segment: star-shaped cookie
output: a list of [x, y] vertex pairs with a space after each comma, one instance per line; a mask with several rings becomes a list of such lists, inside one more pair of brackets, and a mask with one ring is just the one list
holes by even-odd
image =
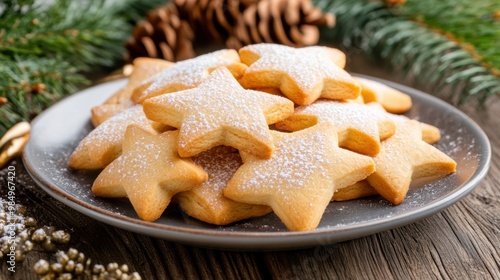
[[361, 89], [358, 83], [346, 72], [339, 65], [338, 51], [327, 47], [314, 46], [301, 48], [294, 48], [281, 45], [263, 43], [247, 46], [239, 50], [241, 61], [249, 66], [240, 80], [241, 84], [246, 88], [272, 87], [279, 88], [283, 94], [299, 105], [309, 105], [320, 97], [331, 99], [351, 99], [359, 96]]
[[233, 148], [225, 146], [218, 146], [201, 153], [192, 158], [194, 162], [205, 170], [209, 176], [207, 181], [200, 185], [188, 191], [177, 194], [175, 198], [181, 207], [188, 215], [211, 224], [224, 225], [237, 221], [253, 217], [261, 216], [272, 211], [270, 207], [261, 205], [254, 205], [237, 202], [227, 198], [223, 194], [223, 190], [228, 182], [236, 171], [242, 164], [241, 159], [237, 151]]
[[[157, 133], [157, 130], [152, 126], [153, 122], [147, 119], [143, 111], [142, 105], [138, 104], [110, 118], [90, 132], [79, 144], [70, 157], [68, 162], [70, 167], [74, 169], [90, 170], [101, 169], [113, 161], [120, 155], [124, 133], [128, 125], [135, 124], [140, 126], [151, 133]], [[165, 128], [160, 131], [168, 129]]]
[[173, 63], [165, 60], [143, 57], [134, 59], [133, 64], [133, 70], [129, 77], [126, 85], [114, 94], [107, 100], [103, 104], [93, 107], [91, 111], [91, 119], [94, 126], [97, 126], [106, 120], [124, 110], [136, 104], [131, 98], [134, 89], [141, 83], [148, 78], [172, 66]]
[[382, 105], [387, 112], [399, 114], [408, 111], [412, 106], [412, 101], [410, 96], [402, 92], [378, 82], [375, 81], [357, 77], [354, 79], [359, 82], [362, 89], [361, 94], [365, 103], [376, 102]]
[[376, 190], [365, 180], [361, 180], [349, 186], [336, 190], [333, 196], [332, 201], [344, 201], [356, 199], [369, 196], [376, 195], [378, 194]]
[[95, 195], [105, 197], [128, 197], [139, 217], [146, 221], [153, 221], [159, 218], [170, 202], [173, 195], [180, 192], [189, 190], [203, 183], [208, 177], [202, 168], [193, 163], [191, 159], [183, 159], [178, 156], [176, 146], [178, 131], [168, 131], [158, 135], [151, 134], [137, 126], [131, 125], [126, 130], [123, 143], [123, 154], [104, 169], [95, 180], [91, 190]]
[[293, 102], [285, 98], [256, 91], [243, 89], [231, 74], [227, 68], [221, 67], [215, 70], [196, 88], [163, 95], [148, 99], [143, 103], [146, 116], [150, 119], [180, 129], [180, 133], [178, 150], [181, 157], [189, 157], [219, 145], [231, 146], [245, 152], [251, 153], [263, 158], [269, 158], [273, 151], [273, 144], [268, 125], [283, 119], [293, 112]]
[[376, 171], [366, 179], [374, 187], [378, 193], [395, 205], [402, 203], [408, 191], [412, 179], [450, 174], [455, 172], [456, 166], [455, 161], [442, 152], [422, 140], [422, 133], [420, 124], [416, 121], [408, 119], [402, 116], [393, 116], [396, 126], [396, 131], [394, 135], [381, 143], [381, 148], [380, 153], [374, 158]]
[[205, 79], [209, 76], [210, 72], [219, 67], [224, 66], [230, 70], [234, 77], [240, 78], [247, 67], [246, 65], [240, 62], [240, 58], [238, 54], [235, 50], [226, 49], [217, 51], [190, 59], [178, 62], [168, 69], [161, 72], [147, 80], [136, 88], [133, 93], [132, 98], [135, 102], [140, 103], [149, 98], [163, 94], [187, 89], [196, 87]]
[[339, 142], [339, 146], [365, 155], [374, 156], [378, 154], [380, 149], [380, 141], [389, 137], [394, 134], [396, 128], [394, 123], [382, 108], [373, 107], [381, 105], [376, 104], [369, 106], [363, 104], [351, 103], [323, 99], [317, 101], [310, 105], [298, 107], [292, 115], [286, 119], [276, 124], [276, 127], [283, 130], [294, 131], [302, 129], [316, 124], [322, 122], [332, 122], [338, 131]]
[[316, 228], [335, 190], [352, 184], [365, 178], [374, 171], [374, 164], [371, 158], [338, 147], [336, 130], [331, 123], [324, 123], [293, 133], [272, 132], [276, 149], [271, 159], [261, 159], [248, 154], [242, 153], [243, 164], [237, 171], [227, 185], [224, 191], [224, 195], [231, 199], [245, 203], [271, 206], [276, 214], [290, 230], [296, 231], [311, 230]]

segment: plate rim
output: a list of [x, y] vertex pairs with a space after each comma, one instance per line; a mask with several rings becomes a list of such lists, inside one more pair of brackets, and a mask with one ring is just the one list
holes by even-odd
[[[346, 229], [338, 228], [334, 230], [327, 228], [301, 232], [286, 231], [280, 232], [266, 232], [214, 231], [209, 229], [181, 228], [175, 226], [143, 221], [139, 219], [118, 214], [79, 200], [51, 183], [43, 180], [36, 172], [29, 159], [29, 152], [23, 154], [22, 159], [28, 173], [33, 179], [37, 185], [54, 198], [71, 208], [83, 214], [101, 222], [130, 231], [172, 241], [203, 247], [226, 249], [267, 250], [306, 248], [311, 246], [326, 245], [369, 235], [409, 224], [439, 212], [460, 200], [472, 191], [488, 172], [491, 160], [491, 145], [486, 134], [478, 124], [468, 116], [457, 108], [436, 97], [416, 89], [390, 81], [366, 75], [350, 73], [354, 76], [368, 79], [379, 82], [402, 91], [443, 107], [460, 117], [479, 137], [483, 152], [480, 157], [478, 167], [468, 180], [459, 188], [452, 191], [442, 198], [420, 208], [392, 217], [351, 225]], [[126, 79], [117, 80], [96, 85], [77, 92], [55, 103], [52, 107], [58, 106], [65, 101], [98, 89], [103, 86], [121, 83]], [[50, 113], [51, 108], [48, 108], [35, 118], [32, 122], [32, 128], [36, 129], [36, 125], [45, 115]], [[28, 147], [33, 144], [29, 141], [25, 151], [29, 151]]]

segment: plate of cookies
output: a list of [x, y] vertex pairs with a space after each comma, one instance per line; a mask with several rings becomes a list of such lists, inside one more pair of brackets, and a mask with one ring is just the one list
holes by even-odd
[[401, 85], [366, 76], [349, 74], [344, 70], [346, 55], [335, 48], [316, 46], [297, 48], [272, 44], [254, 44], [235, 50], [220, 50], [176, 63], [150, 58], [137, 58], [130, 77], [88, 88], [59, 102], [39, 115], [32, 123], [32, 136], [25, 149], [23, 160], [28, 171], [38, 185], [55, 198], [82, 213], [105, 223], [139, 233], [192, 245], [217, 248], [263, 250], [288, 249], [324, 245], [360, 237], [406, 225], [433, 214], [453, 204], [469, 193], [485, 175], [489, 166], [491, 149], [486, 135], [472, 120], [452, 106], [432, 96]]

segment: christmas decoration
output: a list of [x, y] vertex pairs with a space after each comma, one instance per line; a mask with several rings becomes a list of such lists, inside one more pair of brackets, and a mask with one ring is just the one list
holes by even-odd
[[[0, 260], [9, 261], [12, 254], [15, 258], [16, 262], [23, 262], [30, 251], [35, 250], [54, 251], [57, 247], [68, 243], [70, 239], [70, 234], [63, 230], [57, 230], [51, 226], [38, 227], [38, 223], [36, 219], [27, 215], [27, 208], [20, 204], [13, 205], [7, 200], [0, 198]], [[16, 245], [13, 252], [11, 248], [14, 241]]]
[[249, 44], [264, 42], [272, 43], [270, 42], [279, 43], [295, 47], [299, 47], [317, 44], [319, 39], [319, 31], [318, 27], [324, 26], [333, 27], [334, 23], [334, 16], [330, 13], [324, 13], [318, 8], [313, 6], [311, 2], [307, 0], [288, 1], [286, 0], [270, 0], [266, 1], [260, 1], [242, 12], [239, 20], [226, 42], [226, 46], [237, 49]]
[[214, 0], [210, 1], [200, 0], [176, 0], [171, 3], [151, 11], [144, 21], [137, 24], [132, 34], [132, 38], [126, 45], [129, 60], [142, 56], [162, 58], [172, 61], [178, 61], [195, 56], [192, 43], [195, 37], [224, 42], [228, 48], [237, 49], [252, 43], [269, 42], [280, 43], [291, 46], [300, 46], [315, 45], [319, 40], [319, 26], [334, 26], [334, 16], [329, 13], [324, 13], [318, 8], [313, 6], [310, 0], [242, 0]]
[[141, 280], [141, 275], [137, 272], [130, 273], [129, 267], [125, 264], [120, 266], [116, 263], [109, 263], [106, 267], [100, 264], [95, 264], [91, 267], [91, 258], [86, 258], [84, 254], [73, 248], [70, 248], [67, 252], [59, 251], [55, 253], [56, 262], [50, 263], [42, 258], [34, 265], [33, 269], [36, 274], [47, 280], [52, 279], [79, 279], [112, 280]]
[[12, 159], [20, 155], [24, 147], [29, 140], [29, 136], [31, 125], [27, 122], [20, 122], [12, 127], [0, 140], [0, 169], [8, 162]]
[[193, 48], [194, 33], [190, 25], [186, 20], [179, 17], [177, 6], [172, 3], [166, 5], [149, 12], [145, 20], [139, 22], [133, 30], [132, 37], [126, 45], [128, 52], [127, 60], [132, 61], [134, 58], [143, 56], [157, 58], [163, 58], [170, 61], [177, 61], [193, 57], [195, 54]]

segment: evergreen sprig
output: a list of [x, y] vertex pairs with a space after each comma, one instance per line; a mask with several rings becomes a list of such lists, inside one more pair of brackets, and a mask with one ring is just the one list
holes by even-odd
[[479, 1], [461, 0], [444, 1], [422, 0], [407, 0], [405, 4], [393, 9], [396, 15], [409, 18], [422, 23], [452, 40], [456, 41], [473, 54], [474, 58], [483, 61], [487, 67], [496, 73], [500, 70], [500, 1], [496, 0], [483, 0]]
[[5, 0], [0, 3], [0, 137], [14, 124], [23, 120], [30, 120], [44, 109], [63, 97], [75, 92], [78, 88], [90, 82], [83, 74], [98, 67], [114, 67], [119, 64], [124, 52], [123, 47], [131, 32], [133, 25], [145, 15], [139, 15], [167, 1], [164, 0], [143, 1], [125, 0], [90, 0], [74, 1], [58, 0], [51, 2], [28, 0]]
[[80, 73], [80, 69], [66, 61], [60, 56], [49, 58], [42, 57], [28, 59], [16, 56], [12, 59], [0, 60], [0, 95], [6, 97], [7, 101], [0, 109], [0, 135], [4, 134], [6, 130], [14, 124], [22, 120], [30, 120], [49, 105], [60, 99], [69, 93], [77, 91], [77, 87], [88, 83], [88, 80]]
[[[332, 30], [325, 30], [322, 34], [322, 38], [340, 43], [349, 48], [359, 48], [372, 57], [385, 60], [396, 69], [401, 69], [408, 75], [413, 76], [417, 85], [432, 85], [432, 94], [441, 95], [446, 91], [450, 94], [444, 98], [461, 105], [472, 98], [483, 104], [491, 96], [500, 92], [500, 79], [485, 62], [486, 56], [481, 58], [477, 56], [457, 40], [453, 40], [448, 33], [437, 32], [428, 26], [413, 20], [409, 17], [411, 8], [409, 3], [404, 4], [399, 16], [395, 14], [383, 2], [363, 0], [315, 0], [316, 4], [325, 10], [334, 13], [337, 17], [337, 26]], [[447, 1], [420, 1], [428, 4], [420, 3], [422, 9], [412, 15], [416, 15], [424, 9], [433, 10], [434, 6], [444, 2], [450, 3], [457, 1], [449, 0]], [[489, 26], [491, 30], [496, 27], [496, 23], [490, 21], [484, 24]], [[483, 15], [482, 10], [468, 10], [472, 14]], [[471, 20], [463, 19], [465, 24], [475, 24]], [[498, 43], [500, 37], [496, 37], [488, 39]], [[489, 63], [493, 63], [495, 59], [489, 59]], [[480, 37], [478, 40], [488, 41]], [[446, 22], [449, 17], [441, 21]], [[467, 38], [472, 37], [469, 33]], [[406, 14], [402, 15], [404, 9]], [[474, 41], [469, 44], [478, 43]], [[470, 1], [475, 3], [480, 1]]]

